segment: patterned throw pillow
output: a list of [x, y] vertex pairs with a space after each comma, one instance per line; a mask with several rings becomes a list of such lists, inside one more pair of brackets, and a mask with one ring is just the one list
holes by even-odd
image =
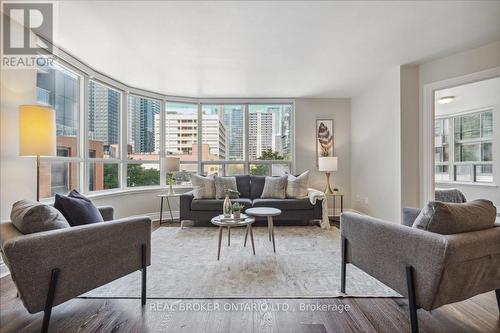
[[[223, 177], [215, 176], [215, 195], [216, 199], [224, 199], [227, 192], [229, 190], [237, 191], [237, 186], [236, 177]], [[239, 196], [234, 194], [230, 194], [229, 197], [232, 198], [238, 198]]]
[[286, 199], [286, 188], [288, 180], [288, 175], [277, 177], [266, 177], [265, 180], [264, 188], [262, 193], [261, 198], [265, 198]]
[[194, 190], [193, 191], [194, 199], [215, 199], [215, 182], [213, 176], [207, 176], [207, 177], [196, 175], [192, 175], [191, 179]]
[[293, 175], [289, 174], [288, 177], [286, 191], [286, 198], [300, 199], [304, 198], [308, 196], [309, 171], [309, 169], [297, 177]]

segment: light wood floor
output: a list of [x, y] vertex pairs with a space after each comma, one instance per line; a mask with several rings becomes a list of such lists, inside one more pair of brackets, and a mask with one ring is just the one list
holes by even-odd
[[[54, 308], [50, 325], [51, 332], [242, 332], [410, 332], [406, 299], [395, 298], [333, 298], [331, 299], [313, 299], [195, 300], [148, 299], [146, 306], [142, 309], [139, 299], [73, 299]], [[494, 292], [490, 292], [459, 303], [445, 306], [431, 312], [418, 310], [420, 332], [500, 332], [500, 316]], [[0, 332], [39, 332], [41, 325], [43, 313], [29, 314], [16, 295], [16, 289], [9, 275], [0, 279]], [[318, 305], [331, 307], [317, 310], [310, 308]], [[342, 306], [344, 311], [337, 311]], [[198, 310], [199, 306], [206, 306]]]

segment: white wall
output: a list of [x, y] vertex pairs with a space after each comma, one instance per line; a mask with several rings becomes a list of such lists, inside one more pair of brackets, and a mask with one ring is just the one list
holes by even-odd
[[368, 86], [359, 94], [353, 97], [351, 106], [352, 114], [351, 122], [352, 144], [351, 152], [352, 156], [351, 165], [351, 197], [353, 209], [360, 211], [373, 216], [397, 223], [400, 222], [401, 202], [401, 162], [400, 139], [400, 66], [389, 69], [382, 73], [377, 80]]
[[308, 98], [296, 99], [295, 106], [295, 128], [296, 172], [300, 173], [306, 170], [311, 170], [310, 186], [322, 190], [326, 187], [326, 179], [325, 174], [317, 170], [316, 159], [316, 119], [334, 119], [334, 155], [338, 157], [338, 171], [333, 173], [332, 188], [338, 188], [345, 196], [344, 208], [351, 208], [351, 143], [351, 100], [348, 98], [324, 98], [320, 99]]

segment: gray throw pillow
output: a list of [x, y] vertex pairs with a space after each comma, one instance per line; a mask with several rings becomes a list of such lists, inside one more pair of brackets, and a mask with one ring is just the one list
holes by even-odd
[[[215, 179], [215, 195], [216, 199], [221, 199], [225, 198], [227, 191], [230, 190], [237, 191], [237, 186], [236, 177], [223, 177], [215, 176], [214, 181]], [[235, 194], [230, 194], [229, 197], [232, 198], [238, 198], [239, 196]]]
[[193, 192], [194, 199], [215, 199], [215, 184], [214, 179], [211, 175], [206, 177], [198, 175], [191, 175], [191, 181], [194, 189]]
[[69, 228], [70, 226], [66, 219], [58, 210], [51, 206], [37, 202], [25, 200], [21, 200], [13, 204], [13, 205], [10, 217], [13, 224], [21, 233], [26, 234], [65, 228]]
[[286, 188], [288, 179], [288, 175], [277, 177], [266, 177], [265, 180], [264, 188], [262, 193], [261, 198], [267, 198], [286, 199]]
[[300, 199], [304, 198], [308, 196], [309, 173], [309, 169], [297, 177], [293, 175], [288, 175], [286, 190], [286, 198]]
[[481, 199], [465, 203], [448, 203], [433, 201], [428, 203], [422, 210], [413, 223], [413, 227], [441, 234], [453, 234], [467, 232], [476, 231], [493, 227], [496, 217], [496, 208], [491, 201]]

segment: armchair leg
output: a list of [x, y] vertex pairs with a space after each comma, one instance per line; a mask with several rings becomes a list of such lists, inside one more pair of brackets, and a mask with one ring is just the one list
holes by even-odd
[[416, 302], [415, 289], [413, 271], [413, 266], [406, 266], [406, 277], [407, 281], [408, 299], [410, 316], [411, 330], [412, 333], [419, 333], [418, 325], [417, 308]]
[[346, 274], [347, 254], [347, 240], [345, 237], [341, 237], [341, 292], [345, 294]]
[[146, 303], [146, 282], [147, 262], [146, 256], [147, 250], [147, 245], [143, 244], [141, 249], [142, 253], [142, 279], [141, 300], [141, 304], [143, 307]]
[[52, 270], [51, 275], [48, 292], [45, 304], [43, 321], [42, 326], [41, 332], [44, 333], [48, 332], [48, 330], [51, 314], [54, 298], [57, 282], [59, 273], [59, 269], [56, 268]]
[[496, 289], [495, 291], [497, 302], [499, 312], [500, 314], [500, 289]]

